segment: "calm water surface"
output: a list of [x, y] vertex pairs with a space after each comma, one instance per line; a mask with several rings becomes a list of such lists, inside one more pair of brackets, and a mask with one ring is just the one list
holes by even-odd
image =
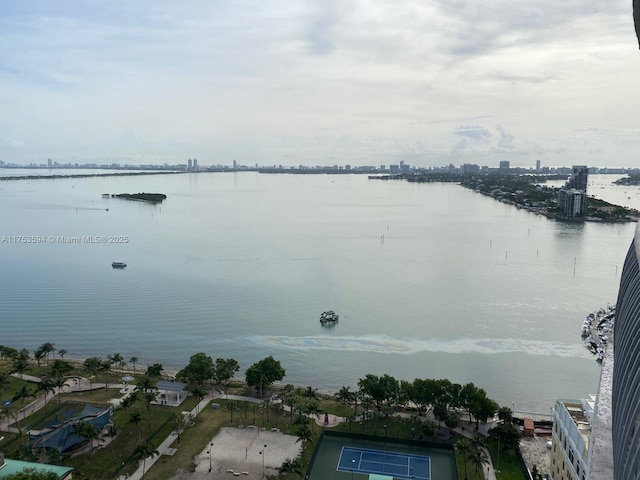
[[[0, 243], [0, 343], [32, 350], [47, 340], [68, 351], [70, 357], [103, 356], [116, 353], [139, 357], [142, 364], [161, 362], [167, 370], [181, 368], [192, 354], [203, 350], [213, 357], [235, 357], [244, 368], [270, 354], [280, 360], [287, 373], [284, 381], [327, 389], [354, 384], [367, 373], [388, 373], [402, 379], [445, 377], [460, 383], [472, 381], [503, 405], [516, 404], [516, 411], [548, 413], [555, 398], [579, 398], [595, 391], [600, 370], [579, 339], [582, 320], [588, 312], [615, 301], [623, 261], [636, 225], [572, 224], [555, 222], [497, 202], [455, 185], [375, 181], [356, 175], [260, 175], [256, 173], [213, 173], [157, 176], [0, 182], [0, 235], [39, 235], [56, 238], [40, 244]], [[166, 192], [168, 199], [161, 205], [100, 198], [102, 193]], [[126, 243], [62, 243], [58, 237], [85, 236], [127, 237]], [[340, 323], [333, 328], [321, 328], [317, 317], [328, 308], [340, 314]], [[126, 270], [112, 270], [111, 261], [126, 261]]]

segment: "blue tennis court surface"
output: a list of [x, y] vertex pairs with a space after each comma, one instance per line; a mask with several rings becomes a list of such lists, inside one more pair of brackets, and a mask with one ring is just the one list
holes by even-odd
[[430, 457], [375, 450], [363, 449], [352, 447], [343, 447], [340, 456], [337, 471], [370, 474], [379, 474], [399, 478], [421, 480], [431, 480]]

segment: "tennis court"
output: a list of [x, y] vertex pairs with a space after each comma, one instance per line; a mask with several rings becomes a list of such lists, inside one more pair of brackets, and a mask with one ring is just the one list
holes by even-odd
[[434, 480], [458, 480], [456, 469], [454, 452], [452, 447], [408, 441], [404, 442], [393, 439], [378, 438], [342, 432], [326, 431], [321, 438], [308, 471], [308, 480]]
[[424, 456], [359, 448], [346, 446], [342, 448], [337, 469], [337, 471], [372, 474], [384, 475], [388, 477], [421, 480], [431, 480], [431, 466], [430, 457]]

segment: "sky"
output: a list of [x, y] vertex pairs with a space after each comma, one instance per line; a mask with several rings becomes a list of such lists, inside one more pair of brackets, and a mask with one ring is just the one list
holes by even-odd
[[0, 161], [43, 164], [49, 157], [58, 162], [181, 163], [196, 157], [201, 166], [237, 163], [247, 165], [386, 165], [404, 162], [417, 167], [471, 164], [495, 166], [508, 159], [512, 166], [557, 166], [572, 165], [640, 167], [640, 51], [633, 27], [631, 1], [591, 0], [419, 0], [276, 0], [108, 0], [0, 0]]

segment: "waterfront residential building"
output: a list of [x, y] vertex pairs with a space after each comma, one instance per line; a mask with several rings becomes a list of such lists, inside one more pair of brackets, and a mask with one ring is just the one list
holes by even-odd
[[612, 403], [612, 429], [614, 476], [615, 480], [630, 480], [640, 478], [640, 268], [639, 264], [640, 250], [640, 226], [637, 226], [633, 240], [627, 254], [622, 272], [616, 308], [614, 361], [613, 372]]
[[558, 204], [563, 216], [567, 218], [575, 218], [584, 216], [586, 209], [586, 192], [576, 189], [563, 189], [558, 192]]
[[553, 480], [586, 480], [589, 473], [588, 463], [591, 427], [591, 420], [594, 410], [595, 396], [578, 401], [564, 400], [557, 400], [554, 411], [552, 438], [553, 442], [551, 453], [551, 476]]

